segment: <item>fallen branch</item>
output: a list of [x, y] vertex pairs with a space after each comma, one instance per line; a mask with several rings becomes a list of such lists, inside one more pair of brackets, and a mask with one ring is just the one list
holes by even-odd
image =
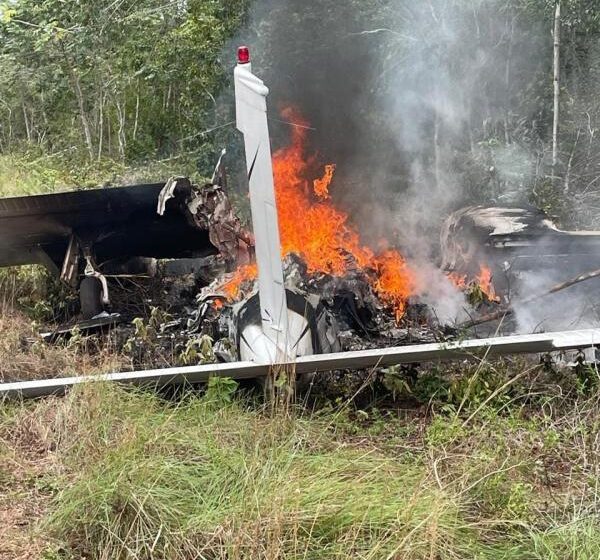
[[[520, 301], [517, 303], [524, 304], [528, 304], [547, 296], [568, 288], [574, 285], [600, 276], [600, 268], [580, 275], [562, 283], [556, 285], [547, 291], [530, 297]], [[458, 328], [469, 328], [496, 320], [502, 319], [513, 314], [515, 310], [511, 305], [507, 305], [496, 311], [460, 324]]]

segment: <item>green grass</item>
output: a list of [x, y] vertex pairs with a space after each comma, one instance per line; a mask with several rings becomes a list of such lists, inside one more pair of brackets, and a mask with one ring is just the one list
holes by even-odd
[[154, 160], [146, 163], [128, 164], [112, 159], [90, 160], [80, 153], [67, 151], [47, 155], [40, 150], [30, 148], [26, 151], [0, 155], [0, 197], [23, 196], [69, 190], [91, 188], [106, 185], [122, 185], [148, 182], [152, 183], [162, 181], [173, 175], [197, 176], [197, 170], [194, 158], [186, 154], [161, 161]]
[[[169, 560], [208, 559], [332, 559], [500, 560], [596, 560], [600, 546], [600, 438], [600, 397], [597, 370], [588, 367], [571, 370], [548, 369], [524, 359], [501, 359], [481, 365], [461, 363], [421, 370], [415, 383], [395, 372], [397, 403], [391, 389], [377, 406], [359, 407], [338, 392], [335, 403], [325, 403], [311, 412], [300, 406], [278, 411], [232, 394], [233, 384], [212, 382], [204, 395], [195, 392], [167, 400], [154, 393], [101, 384], [79, 388], [66, 397], [0, 405], [0, 558]], [[119, 353], [108, 347], [87, 351], [85, 339], [62, 346], [23, 342], [34, 335], [31, 324], [8, 305], [36, 286], [38, 277], [6, 276], [0, 284], [7, 296], [0, 319], [0, 375], [7, 378], [46, 377], [58, 371], [106, 371], [128, 366]], [[365, 388], [365, 394], [380, 395], [375, 386]]]
[[568, 559], [587, 560], [594, 560], [598, 558], [600, 553], [600, 527], [597, 516], [585, 516], [578, 519], [576, 518], [570, 523], [562, 526], [554, 527], [543, 532], [533, 533], [531, 537], [531, 542], [537, 558], [548, 560], [564, 560]]
[[[416, 558], [435, 557], [461, 533], [457, 509], [448, 496], [424, 483], [424, 473], [420, 467], [366, 451], [332, 445], [331, 437], [307, 421], [280, 419], [277, 423], [238, 405], [218, 410], [196, 397], [169, 408], [149, 395], [110, 394], [112, 414], [92, 415], [80, 426], [64, 461], [78, 475], [57, 498], [57, 508], [48, 521], [48, 527], [84, 554], [94, 557], [187, 558], [206, 552], [210, 558], [259, 558], [263, 557], [308, 558], [349, 557], [349, 553], [367, 558], [378, 558], [401, 552]], [[81, 457], [89, 457], [92, 449], [98, 454], [96, 461], [81, 465]]]
[[[5, 404], [0, 415], [0, 458], [11, 458], [0, 479], [4, 487], [14, 487], [16, 480], [34, 480], [35, 496], [45, 496], [43, 512], [27, 531], [39, 541], [45, 558], [134, 559], [301, 559], [399, 558], [414, 559], [596, 559], [600, 548], [597, 483], [600, 450], [596, 441], [599, 404], [591, 397], [569, 403], [569, 409], [515, 408], [505, 415], [485, 408], [465, 425], [466, 414], [460, 417], [444, 414], [407, 418], [398, 411], [377, 412], [374, 431], [365, 430], [365, 414], [355, 415], [344, 409], [309, 414], [299, 409], [290, 414], [270, 413], [244, 400], [220, 406], [207, 396], [189, 395], [167, 402], [154, 394], [95, 384], [63, 398], [24, 404]], [[33, 493], [26, 484], [24, 495]]]

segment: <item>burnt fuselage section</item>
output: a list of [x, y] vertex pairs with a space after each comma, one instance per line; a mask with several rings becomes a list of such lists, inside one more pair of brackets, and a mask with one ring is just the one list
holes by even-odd
[[539, 209], [531, 207], [494, 207], [472, 206], [457, 211], [449, 216], [442, 228], [441, 241], [442, 268], [447, 271], [474, 276], [481, 265], [489, 266], [494, 272], [494, 283], [500, 288], [513, 277], [532, 271], [542, 274], [550, 270], [555, 278], [566, 278], [600, 267], [600, 231], [566, 231], [559, 229], [549, 216]]

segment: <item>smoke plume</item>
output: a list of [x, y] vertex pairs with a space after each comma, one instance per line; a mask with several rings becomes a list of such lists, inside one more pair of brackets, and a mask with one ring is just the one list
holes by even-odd
[[422, 0], [380, 0], [376, 2], [303, 0], [255, 0], [248, 25], [228, 49], [228, 60], [233, 63], [234, 44], [248, 43], [253, 53], [253, 69], [271, 89], [269, 100], [272, 132], [275, 146], [286, 144], [291, 124], [277, 121], [278, 107], [295, 104], [311, 124], [310, 144], [322, 163], [336, 162], [337, 169], [331, 192], [336, 203], [349, 212], [367, 241], [374, 245], [383, 237], [394, 242], [414, 264], [428, 290], [424, 297], [446, 320], [459, 313], [465, 302], [435, 265], [439, 255], [439, 231], [444, 218], [454, 209], [468, 202], [522, 201], [534, 164], [518, 127], [519, 119], [530, 118], [533, 108], [526, 105], [519, 94], [527, 80], [545, 69], [538, 54], [546, 44], [535, 38], [544, 34], [521, 28], [518, 19], [502, 0]]

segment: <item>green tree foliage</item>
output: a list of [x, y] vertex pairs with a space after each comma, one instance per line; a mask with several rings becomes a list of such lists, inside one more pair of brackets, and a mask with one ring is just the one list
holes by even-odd
[[[388, 197], [421, 191], [428, 205], [442, 201], [433, 224], [453, 205], [474, 202], [532, 202], [580, 225], [598, 225], [600, 129], [600, 9], [594, 0], [562, 0], [561, 99], [558, 164], [552, 168], [552, 33], [556, 0], [378, 0], [323, 2], [316, 0], [43, 0], [9, 0], [0, 3], [0, 152], [35, 151], [35, 157], [66, 154], [79, 164], [108, 160], [123, 163], [164, 159], [190, 151], [203, 170], [209, 170], [217, 151], [231, 139], [230, 130], [218, 128], [232, 120], [230, 69], [233, 60], [220, 58], [232, 37], [238, 33], [252, 46], [257, 69], [271, 89], [271, 127], [275, 148], [288, 140], [290, 128], [272, 114], [283, 103], [296, 104], [315, 128], [310, 134], [311, 150], [338, 164], [337, 177], [340, 182], [375, 185], [360, 197], [363, 202], [369, 194], [379, 206], [393, 206]], [[238, 146], [232, 146], [230, 164], [242, 161]], [[421, 216], [406, 203], [408, 216]], [[360, 208], [352, 215], [360, 221]], [[215, 134], [201, 134], [216, 127]]]
[[127, 159], [167, 154], [181, 149], [182, 140], [213, 124], [216, 117], [215, 97], [224, 82], [224, 70], [218, 58], [225, 42], [242, 22], [248, 0], [196, 0], [167, 2], [155, 0], [104, 0], [65, 2], [58, 0], [18, 0], [1, 5], [0, 35], [2, 42], [0, 53], [0, 146], [4, 151], [14, 149], [24, 142], [39, 145], [46, 151], [81, 150], [89, 159], [114, 158]]

